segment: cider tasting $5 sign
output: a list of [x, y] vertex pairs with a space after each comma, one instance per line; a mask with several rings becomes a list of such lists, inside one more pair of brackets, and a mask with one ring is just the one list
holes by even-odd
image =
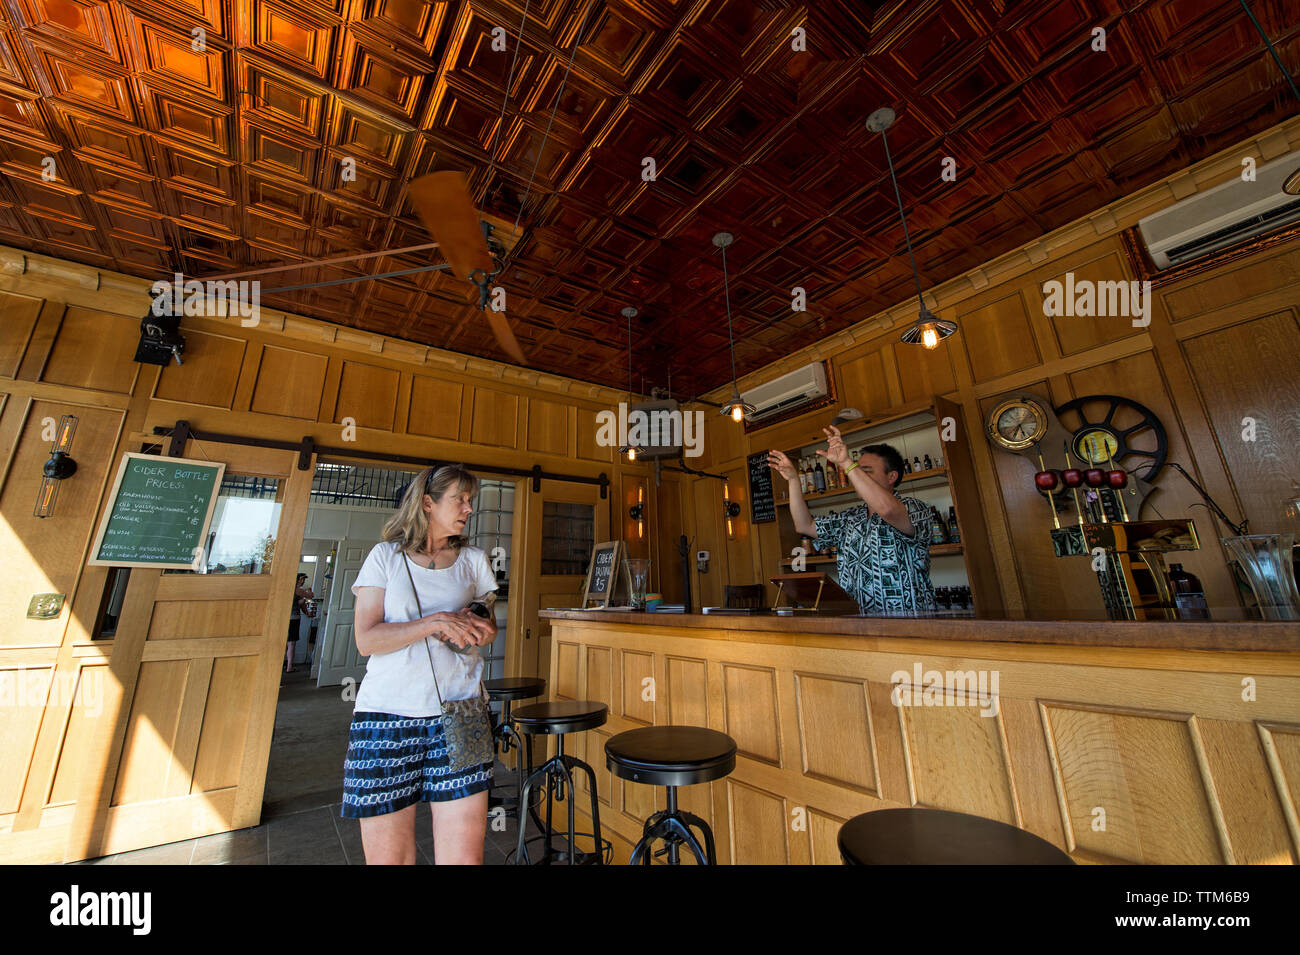
[[199, 569], [205, 540], [224, 472], [225, 464], [133, 453], [124, 454], [92, 551], [91, 565]]

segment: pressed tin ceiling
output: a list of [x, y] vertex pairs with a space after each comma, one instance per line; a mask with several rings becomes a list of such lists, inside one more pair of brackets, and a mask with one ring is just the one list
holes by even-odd
[[[0, 0], [0, 243], [155, 280], [179, 270], [194, 277], [430, 242], [406, 198], [406, 182], [431, 170], [464, 169], [479, 207], [521, 227], [505, 273], [508, 313], [532, 368], [622, 388], [627, 382], [622, 307], [638, 306], [636, 374], [698, 394], [730, 378], [720, 262], [709, 238], [721, 228], [737, 236], [728, 256], [739, 371], [748, 372], [915, 294], [880, 141], [863, 128], [866, 115], [887, 104], [900, 114], [889, 134], [924, 285], [939, 283], [1295, 114], [1298, 106], [1239, 3], [1225, 0], [924, 0], [917, 2], [682, 0], [530, 0], [522, 45], [515, 50], [524, 0]], [[440, 271], [263, 297], [263, 305], [460, 352], [501, 358], [468, 284]], [[388, 272], [441, 261], [436, 250], [266, 277], [265, 287]], [[1290, 70], [1300, 74], [1300, 3], [1253, 0], [1250, 5]], [[790, 310], [795, 285], [807, 290], [807, 312]], [[956, 182], [940, 179], [946, 156], [957, 160]], [[1094, 28], [1105, 28], [1105, 52], [1094, 51]], [[806, 50], [791, 49], [796, 26], [806, 35]], [[507, 35], [505, 52], [492, 46], [496, 27]], [[655, 160], [656, 179], [643, 180], [646, 158]]]

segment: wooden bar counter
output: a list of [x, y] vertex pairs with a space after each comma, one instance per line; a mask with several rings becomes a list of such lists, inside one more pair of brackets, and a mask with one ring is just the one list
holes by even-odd
[[647, 816], [663, 805], [664, 791], [613, 778], [605, 768], [604, 743], [613, 734], [654, 723], [708, 726], [731, 735], [740, 754], [729, 778], [680, 790], [681, 807], [708, 819], [716, 835], [720, 863], [839, 864], [835, 835], [845, 819], [872, 809], [921, 806], [963, 811], [1017, 825], [1059, 845], [1081, 863], [1211, 864], [1295, 863], [1300, 856], [1300, 624], [1264, 622], [1088, 622], [923, 618], [728, 616], [554, 610], [541, 612], [553, 630], [549, 685], [555, 698], [599, 700], [610, 707], [608, 724], [566, 740], [566, 749], [590, 763], [597, 773], [604, 836], [614, 844], [615, 861], [625, 862]]

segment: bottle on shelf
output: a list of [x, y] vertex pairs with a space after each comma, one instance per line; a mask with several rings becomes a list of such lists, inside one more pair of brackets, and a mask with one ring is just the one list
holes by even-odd
[[935, 468], [939, 468], [943, 467], [943, 460], [940, 452], [936, 451], [933, 462]]
[[824, 492], [826, 489], [825, 475], [819, 458], [813, 472], [814, 480], [814, 488], [816, 492]]
[[837, 466], [827, 458], [826, 465], [826, 474], [828, 490], [836, 490], [841, 486], [839, 478], [839, 472]]
[[916, 473], [922, 470], [921, 462], [919, 456], [915, 456], [913, 460], [912, 465], [912, 473]]
[[936, 508], [932, 507], [932, 518], [931, 537], [930, 544], [935, 545], [944, 544], [948, 542], [948, 535], [945, 527], [945, 523], [939, 514]]
[[906, 476], [910, 475], [912, 471], [910, 463], [905, 457], [903, 460], [903, 475]]
[[1192, 619], [1209, 619], [1208, 606], [1200, 580], [1193, 574], [1184, 570], [1180, 563], [1169, 564], [1169, 576], [1172, 586], [1174, 601], [1180, 617]]
[[923, 460], [924, 470], [932, 470], [933, 466], [930, 454], [925, 454]]
[[954, 543], [960, 543], [961, 537], [955, 512], [955, 506], [950, 506], [948, 516], [947, 527], [949, 542]]
[[796, 468], [800, 490], [801, 494], [807, 495], [807, 484], [805, 466], [805, 461], [801, 457], [796, 463]]

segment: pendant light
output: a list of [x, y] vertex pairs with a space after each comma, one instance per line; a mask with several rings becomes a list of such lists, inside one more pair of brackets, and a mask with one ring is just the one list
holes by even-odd
[[743, 422], [745, 418], [756, 410], [753, 405], [743, 401], [739, 393], [735, 362], [734, 341], [729, 300], [729, 281], [726, 264], [726, 249], [734, 240], [732, 234], [725, 232], [717, 232], [712, 240], [714, 245], [722, 250], [722, 257], [724, 276], [724, 297], [726, 304], [730, 352], [733, 375], [733, 399], [719, 410], [722, 415], [728, 415], [737, 423]]
[[895, 119], [895, 112], [886, 106], [871, 113], [866, 122], [867, 130], [881, 133], [891, 178], [894, 188], [904, 231], [905, 241], [914, 276], [920, 307], [918, 318], [902, 335], [902, 342], [910, 344], [919, 344], [928, 349], [935, 349], [939, 343], [957, 331], [957, 325], [954, 321], [939, 319], [928, 310], [923, 299], [918, 273], [908, 231], [905, 214], [888, 145], [886, 131]]
[[[633, 397], [632, 390], [632, 346], [631, 321], [639, 312], [635, 307], [628, 306], [622, 309], [621, 314], [625, 317], [628, 343], [628, 403], [630, 409]], [[627, 455], [628, 462], [635, 462], [637, 454], [637, 448], [631, 444], [629, 438], [629, 443], [619, 448], [618, 453]]]

